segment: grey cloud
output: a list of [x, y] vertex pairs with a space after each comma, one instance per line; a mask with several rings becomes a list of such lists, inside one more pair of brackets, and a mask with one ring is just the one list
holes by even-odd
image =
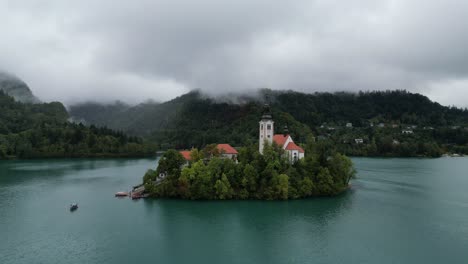
[[263, 87], [304, 91], [350, 91], [384, 89], [405, 89], [425, 94], [442, 103], [468, 106], [468, 89], [468, 54], [465, 50], [468, 40], [468, 24], [465, 20], [468, 3], [461, 1], [405, 1], [401, 0], [373, 1], [320, 1], [300, 0], [287, 2], [260, 0], [219, 1], [215, 0], [185, 1], [109, 1], [4, 1], [0, 2], [0, 15], [6, 23], [0, 25], [2, 36], [0, 40], [0, 67], [17, 74], [29, 83], [35, 93], [44, 100], [61, 100], [67, 102], [89, 100], [121, 100], [135, 102], [147, 99], [166, 100], [192, 89], [199, 88], [207, 93], [216, 94], [251, 90]]

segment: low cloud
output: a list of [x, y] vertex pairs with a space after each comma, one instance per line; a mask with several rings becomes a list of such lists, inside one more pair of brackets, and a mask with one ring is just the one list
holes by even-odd
[[37, 96], [46, 101], [59, 100], [68, 103], [87, 100], [110, 101], [118, 99], [132, 103], [152, 99], [159, 101], [167, 100], [193, 89], [200, 89], [206, 93], [216, 95], [249, 91], [263, 87], [274, 89], [289, 89], [307, 92], [403, 89], [424, 94], [445, 105], [468, 106], [468, 54], [465, 49], [468, 43], [468, 23], [465, 18], [468, 2], [451, 0], [445, 1], [400, 0], [366, 1], [319, 1], [301, 0], [288, 2], [260, 0], [219, 1], [213, 0], [187, 1], [96, 1], [86, 0], [73, 2], [56, 0], [46, 1], [14, 1], [2, 0], [0, 4], [1, 28], [0, 49], [0, 69], [15, 73], [29, 84]]

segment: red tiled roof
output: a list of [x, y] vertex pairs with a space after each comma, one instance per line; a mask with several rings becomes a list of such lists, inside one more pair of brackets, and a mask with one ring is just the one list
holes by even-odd
[[220, 152], [226, 154], [238, 154], [238, 153], [233, 147], [228, 144], [218, 144], [217, 147]]
[[290, 135], [277, 134], [273, 136], [273, 141], [278, 145], [281, 147], [283, 147], [286, 141], [289, 136]]
[[182, 156], [183, 156], [185, 160], [189, 161], [191, 160], [190, 153], [191, 155], [191, 151], [185, 150], [183, 151], [179, 151]]
[[301, 147], [297, 146], [294, 142], [291, 142], [287, 145], [286, 150], [297, 150], [301, 153], [304, 153], [304, 151]]

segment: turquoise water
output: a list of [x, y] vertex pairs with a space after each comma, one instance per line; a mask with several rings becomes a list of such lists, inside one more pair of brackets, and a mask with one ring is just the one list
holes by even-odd
[[[114, 198], [113, 194], [118, 191], [126, 191], [141, 181], [141, 177], [148, 168], [155, 167], [156, 160], [60, 160], [0, 161], [0, 263], [214, 263], [468, 263], [468, 158], [418, 159], [373, 159], [359, 158], [354, 160], [359, 176], [352, 183], [352, 189], [339, 197], [280, 202], [248, 201], [202, 202], [167, 200], [136, 200]], [[70, 202], [78, 202], [80, 207], [72, 214], [68, 209]]]

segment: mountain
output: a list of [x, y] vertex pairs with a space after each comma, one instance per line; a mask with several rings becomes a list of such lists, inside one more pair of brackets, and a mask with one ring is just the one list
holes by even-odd
[[0, 90], [4, 91], [7, 94], [15, 98], [15, 100], [26, 103], [40, 103], [39, 99], [35, 97], [26, 83], [17, 77], [8, 73], [0, 72]]
[[[210, 143], [226, 142], [237, 146], [257, 141], [258, 121], [265, 101], [270, 103], [275, 121], [275, 130], [281, 132], [284, 126], [288, 126], [290, 132], [298, 142], [304, 142], [308, 136], [312, 134], [318, 137], [333, 140], [336, 145], [343, 145], [345, 154], [366, 155], [434, 155], [428, 154], [430, 146], [412, 146], [416, 151], [400, 151], [400, 147], [385, 148], [389, 137], [406, 147], [405, 143], [432, 143], [437, 146], [435, 153], [440, 153], [442, 146], [460, 146], [468, 151], [466, 129], [462, 128], [468, 125], [468, 111], [452, 107], [446, 107], [431, 101], [425, 96], [404, 91], [393, 91], [349, 93], [319, 93], [309, 94], [290, 91], [274, 91], [265, 89], [261, 91], [259, 97], [235, 103], [204, 96], [199, 92], [194, 91], [164, 103], [149, 103], [132, 106], [117, 104], [110, 105], [90, 104], [74, 105], [70, 107], [70, 115], [79, 120], [94, 124], [104, 125], [136, 135], [140, 135], [159, 144], [161, 148], [173, 147], [180, 148], [200, 147]], [[417, 139], [402, 138], [400, 130], [408, 126], [421, 128], [425, 127], [434, 128], [416, 135], [421, 137]], [[363, 138], [368, 149], [362, 150], [363, 147], [349, 146], [356, 137]], [[385, 123], [388, 129], [379, 129], [370, 126], [373, 124]], [[353, 124], [353, 130], [342, 130], [348, 122]], [[454, 127], [458, 129], [447, 129]]]
[[69, 106], [69, 112], [74, 121], [81, 121], [85, 123], [106, 126], [115, 129], [122, 130], [133, 135], [144, 136], [148, 136], [156, 130], [170, 126], [177, 115], [187, 104], [199, 100], [200, 96], [199, 92], [192, 92], [163, 103], [149, 102], [139, 104], [135, 106], [131, 106], [121, 102], [116, 102], [112, 104], [102, 104], [94, 102], [90, 102]]
[[18, 102], [12, 97], [0, 90], [0, 159], [17, 158], [75, 157], [136, 157], [153, 155], [155, 148], [145, 143], [139, 138], [127, 136], [123, 133], [105, 128], [101, 128], [68, 122], [68, 114], [63, 104], [57, 102], [33, 104]]

